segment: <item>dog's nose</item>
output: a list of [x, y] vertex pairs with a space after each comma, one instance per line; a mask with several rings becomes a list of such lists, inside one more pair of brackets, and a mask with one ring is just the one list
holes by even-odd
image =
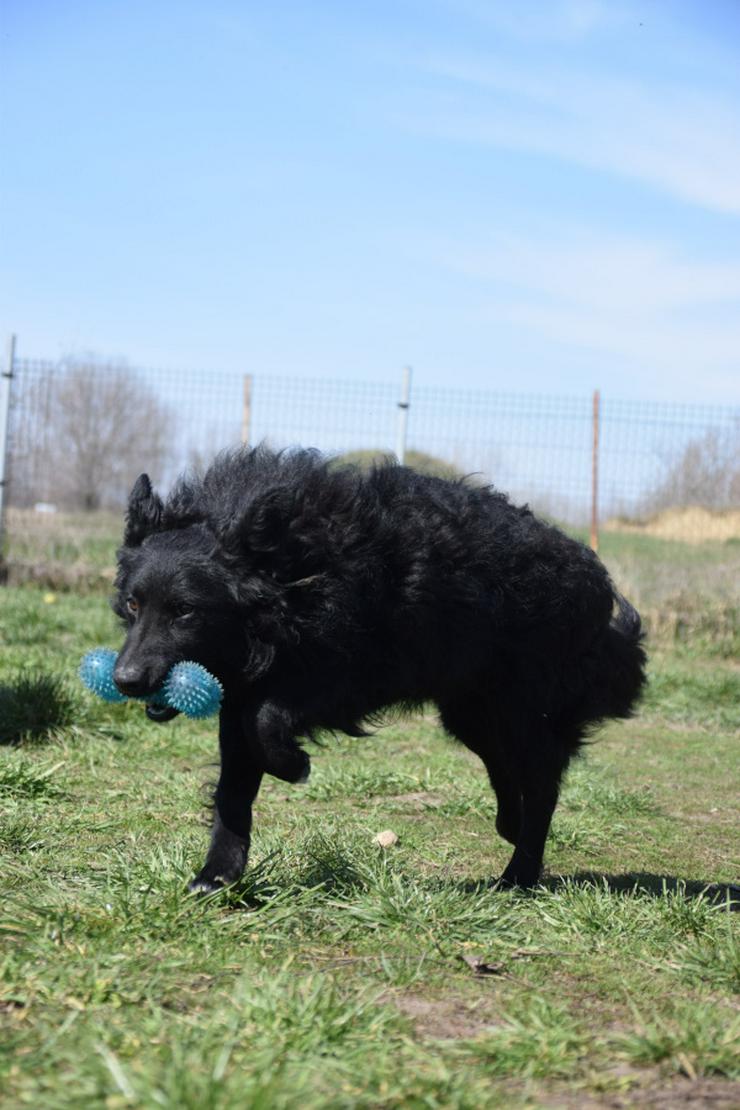
[[150, 684], [146, 673], [131, 665], [125, 665], [115, 667], [113, 677], [115, 685], [122, 694], [129, 697], [139, 697], [151, 692]]

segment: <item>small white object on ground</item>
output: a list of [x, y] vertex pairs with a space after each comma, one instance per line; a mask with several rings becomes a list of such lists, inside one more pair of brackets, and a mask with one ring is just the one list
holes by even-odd
[[387, 829], [380, 832], [373, 838], [373, 842], [384, 848], [392, 846], [398, 842], [398, 837], [391, 829]]

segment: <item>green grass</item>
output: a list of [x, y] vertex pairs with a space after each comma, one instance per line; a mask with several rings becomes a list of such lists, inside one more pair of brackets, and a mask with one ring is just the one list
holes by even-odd
[[[3, 591], [0, 636], [0, 720], [10, 741], [0, 748], [0, 1102], [10, 1107], [387, 1107], [461, 1108], [638, 1103], [658, 1091], [740, 1102], [740, 1033], [735, 992], [740, 988], [740, 916], [729, 909], [740, 860], [737, 805], [738, 672], [734, 664], [686, 650], [655, 653], [644, 711], [633, 722], [607, 727], [570, 773], [553, 826], [542, 888], [530, 895], [495, 891], [490, 884], [509, 856], [494, 830], [495, 803], [476, 758], [445, 738], [430, 715], [391, 725], [372, 740], [326, 739], [304, 788], [268, 780], [257, 801], [252, 865], [237, 888], [204, 901], [185, 892], [207, 840], [204, 784], [215, 777], [214, 724], [178, 719], [165, 727], [148, 723], [139, 706], [109, 707], [80, 690], [75, 675], [78, 658], [94, 644], [117, 644], [116, 624], [101, 597], [61, 594], [53, 601], [26, 587]], [[372, 838], [387, 827], [399, 836], [394, 848], [380, 849]], [[484, 960], [492, 974], [476, 974], [464, 957]]]
[[40, 672], [36, 674], [19, 672], [0, 684], [0, 744], [15, 744], [36, 739], [47, 740], [75, 720], [78, 700], [57, 675]]

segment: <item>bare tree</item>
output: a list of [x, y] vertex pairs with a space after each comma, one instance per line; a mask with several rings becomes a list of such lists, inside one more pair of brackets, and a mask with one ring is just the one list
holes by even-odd
[[723, 509], [740, 506], [740, 425], [724, 430], [710, 429], [703, 435], [690, 441], [679, 455], [667, 464], [664, 475], [648, 495], [644, 505], [644, 512], [655, 512], [665, 508], [697, 505], [712, 509]]
[[151, 388], [125, 365], [82, 360], [64, 363], [55, 382], [48, 420], [46, 456], [51, 468], [49, 486], [59, 503], [87, 510], [120, 506], [135, 476], [144, 469], [161, 472], [170, 452], [171, 425], [167, 410]]

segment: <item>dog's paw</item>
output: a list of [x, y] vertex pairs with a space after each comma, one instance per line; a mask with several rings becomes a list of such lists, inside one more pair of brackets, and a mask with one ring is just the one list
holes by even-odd
[[495, 884], [496, 889], [505, 890], [513, 889], [528, 890], [537, 886], [540, 878], [540, 868], [524, 867], [520, 866], [512, 868], [510, 863]]
[[211, 895], [223, 889], [227, 884], [221, 876], [210, 877], [200, 872], [188, 885], [188, 891], [193, 894], [202, 896]]
[[188, 892], [199, 895], [211, 895], [231, 886], [239, 880], [243, 870], [237, 866], [230, 869], [226, 866], [219, 869], [206, 865], [201, 870], [188, 884]]

